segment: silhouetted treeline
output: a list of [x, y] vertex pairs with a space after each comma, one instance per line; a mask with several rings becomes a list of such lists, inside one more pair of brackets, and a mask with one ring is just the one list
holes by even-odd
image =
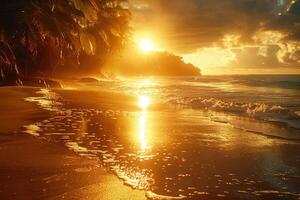
[[154, 76], [196, 76], [201, 75], [201, 70], [197, 67], [191, 64], [185, 63], [182, 59], [182, 57], [176, 55], [168, 52], [162, 51], [144, 53], [137, 50], [132, 50], [122, 55], [124, 56], [115, 59], [109, 63], [110, 70], [114, 70], [114, 72], [121, 75], [134, 76], [149, 76], [147, 75]]
[[115, 51], [122, 47], [127, 37], [130, 12], [124, 6], [127, 0], [1, 0], [0, 5], [0, 80], [13, 81], [19, 76], [52, 76], [59, 72], [66, 72], [70, 71], [83, 72], [94, 72], [98, 70], [107, 57]]

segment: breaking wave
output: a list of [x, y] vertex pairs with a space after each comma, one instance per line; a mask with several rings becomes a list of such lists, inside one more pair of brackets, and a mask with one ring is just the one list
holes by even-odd
[[246, 103], [242, 102], [226, 101], [214, 98], [207, 98], [198, 97], [194, 98], [179, 98], [171, 100], [168, 102], [176, 105], [180, 105], [190, 107], [194, 109], [199, 109], [226, 113], [239, 115], [239, 116], [252, 118], [270, 122], [275, 122], [286, 125], [287, 127], [292, 128], [300, 129], [300, 111], [294, 111], [286, 107], [279, 105], [271, 105], [263, 103]]

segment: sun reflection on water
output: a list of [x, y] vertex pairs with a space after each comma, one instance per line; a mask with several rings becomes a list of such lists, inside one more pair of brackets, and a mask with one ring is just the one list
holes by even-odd
[[143, 110], [140, 112], [139, 119], [139, 134], [141, 149], [144, 152], [148, 148], [146, 132], [147, 128], [147, 109], [150, 103], [150, 97], [148, 96], [143, 95], [139, 95], [139, 102], [138, 100], [139, 107]]
[[139, 95], [139, 107], [144, 111], [146, 111], [150, 103], [150, 97], [148, 96], [143, 95]]
[[141, 150], [144, 151], [146, 150], [147, 146], [147, 140], [145, 132], [146, 127], [147, 113], [144, 111], [143, 111], [140, 116], [139, 119], [139, 133], [141, 146]]

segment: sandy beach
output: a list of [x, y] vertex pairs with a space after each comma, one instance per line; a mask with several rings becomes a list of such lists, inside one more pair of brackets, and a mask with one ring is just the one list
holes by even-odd
[[13, 88], [1, 88], [0, 90], [2, 101], [1, 100], [0, 149], [0, 198], [3, 199], [108, 199], [137, 199], [135, 200], [145, 199], [145, 194], [143, 191], [133, 190], [129, 187], [123, 185], [123, 183], [110, 173], [101, 168], [97, 160], [90, 159], [81, 157], [73, 152], [44, 138], [37, 138], [21, 132], [22, 126], [45, 119], [49, 116], [49, 112], [39, 109], [37, 105], [24, 101], [24, 98], [32, 95], [36, 88], [27, 89]]
[[[148, 88], [146, 94], [135, 88], [126, 90], [112, 89], [116, 86], [91, 85], [87, 84], [77, 88], [56, 90], [36, 88], [0, 88], [5, 94], [1, 103], [6, 108], [1, 111], [2, 122], [1, 126], [0, 167], [0, 199], [147, 199], [206, 199], [210, 200], [221, 199], [273, 199], [278, 197], [288, 200], [293, 199], [298, 200], [300, 196], [300, 161], [299, 143], [297, 139], [297, 129], [281, 127], [276, 124], [210, 110], [201, 110], [166, 102], [160, 92], [154, 93], [158, 87]], [[254, 132], [254, 128], [268, 133]]]
[[300, 200], [300, 0], [168, 0], [2, 0], [0, 8], [0, 200], [174, 200]]

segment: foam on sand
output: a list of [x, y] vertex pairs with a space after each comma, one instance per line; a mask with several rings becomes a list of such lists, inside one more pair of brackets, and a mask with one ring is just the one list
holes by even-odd
[[172, 196], [160, 195], [155, 193], [151, 191], [147, 191], [146, 193], [146, 197], [149, 199], [154, 200], [176, 200], [187, 199], [187, 197], [182, 195], [176, 197]]

